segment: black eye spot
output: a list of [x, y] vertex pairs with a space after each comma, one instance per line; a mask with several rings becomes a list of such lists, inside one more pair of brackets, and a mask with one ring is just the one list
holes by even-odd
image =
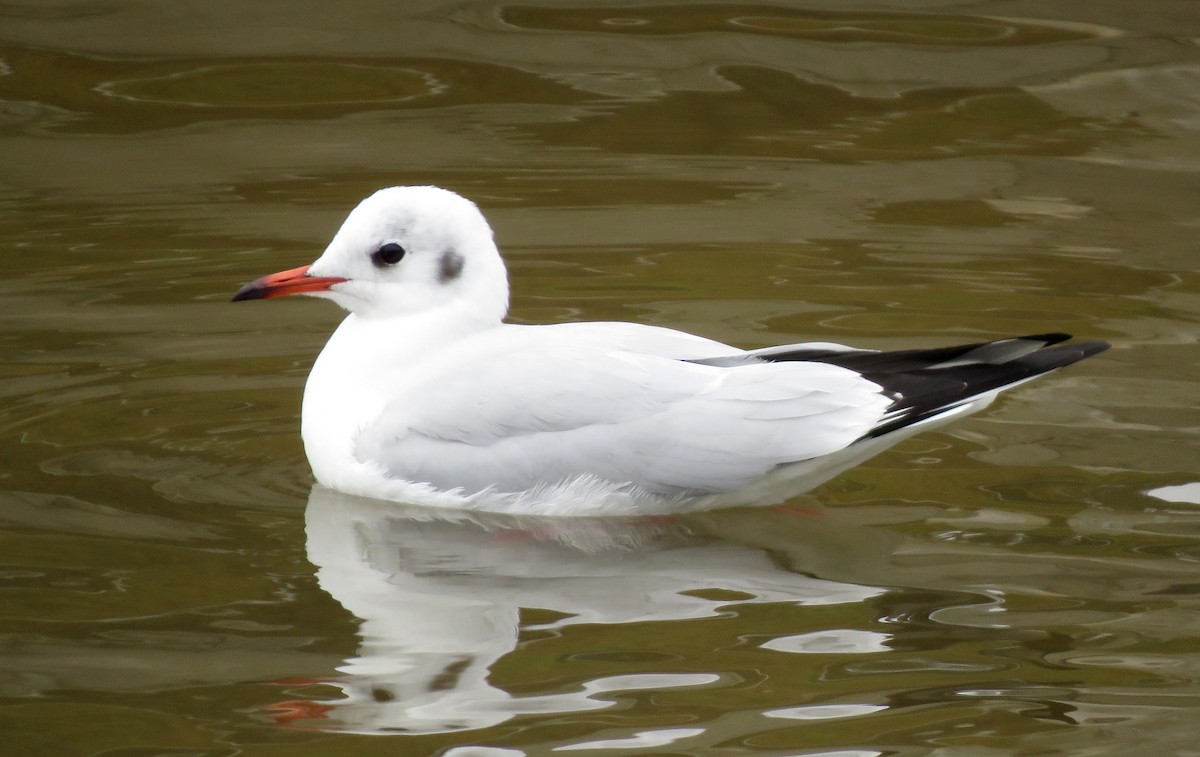
[[377, 267], [381, 267], [393, 265], [397, 263], [405, 256], [406, 252], [402, 246], [396, 243], [386, 243], [371, 254], [372, 261]]
[[447, 250], [442, 255], [439, 261], [439, 268], [438, 275], [440, 283], [446, 284], [455, 280], [461, 275], [464, 264], [463, 257], [453, 250]]

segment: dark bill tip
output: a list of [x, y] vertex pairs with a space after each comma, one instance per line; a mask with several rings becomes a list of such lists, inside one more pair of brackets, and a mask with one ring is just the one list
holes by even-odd
[[235, 302], [249, 300], [266, 299], [268, 290], [260, 284], [258, 279], [241, 287], [232, 297], [231, 302]]

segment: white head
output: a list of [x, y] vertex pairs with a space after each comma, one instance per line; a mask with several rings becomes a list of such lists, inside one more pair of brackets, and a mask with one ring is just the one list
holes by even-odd
[[507, 310], [508, 288], [505, 268], [493, 240], [492, 231], [478, 208], [472, 202], [450, 191], [430, 186], [405, 186], [382, 189], [369, 196], [353, 209], [322, 255], [312, 265], [262, 277], [236, 293], [234, 300], [268, 298], [297, 292], [326, 298], [364, 318], [387, 317], [426, 312], [447, 307], [460, 308], [485, 318], [501, 319]]

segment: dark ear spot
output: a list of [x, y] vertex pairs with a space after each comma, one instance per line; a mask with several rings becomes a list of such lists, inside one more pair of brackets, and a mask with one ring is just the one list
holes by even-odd
[[455, 280], [460, 276], [464, 265], [464, 259], [455, 250], [446, 250], [442, 255], [439, 262], [438, 278], [440, 283], [446, 284]]

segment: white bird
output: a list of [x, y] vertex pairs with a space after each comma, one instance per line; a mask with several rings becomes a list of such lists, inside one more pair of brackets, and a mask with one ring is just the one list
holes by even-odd
[[344, 493], [425, 505], [518, 513], [573, 514], [662, 513], [751, 504], [772, 504], [812, 488], [907, 436], [983, 408], [1000, 390], [1102, 351], [1110, 345], [1098, 340], [1057, 346], [1070, 335], [1044, 334], [948, 348], [879, 352], [822, 343], [744, 350], [669, 328], [622, 322], [521, 325], [505, 323], [509, 294], [506, 270], [488, 224], [472, 201], [430, 185], [384, 188], [359, 203], [315, 263], [257, 279], [236, 293], [234, 301], [298, 294], [327, 298], [349, 311], [320, 354], [307, 380], [302, 407], [302, 438], [316, 481]]

